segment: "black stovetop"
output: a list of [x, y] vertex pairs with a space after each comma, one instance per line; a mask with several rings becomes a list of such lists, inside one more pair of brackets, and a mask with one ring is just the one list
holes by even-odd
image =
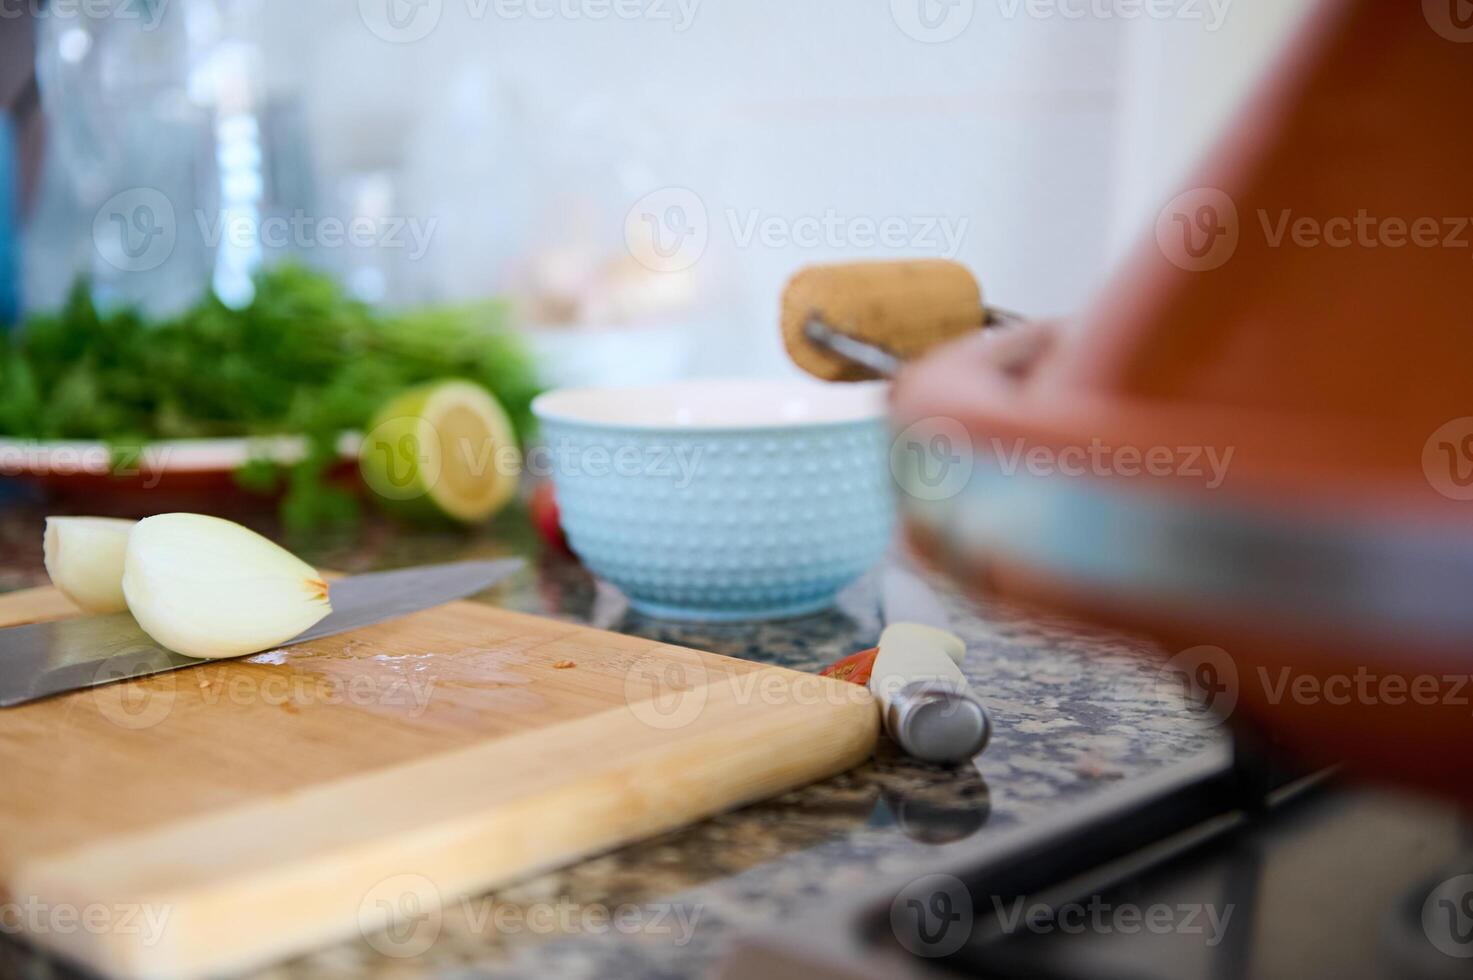
[[[1263, 978], [1362, 980], [1422, 977], [1473, 977], [1473, 826], [1450, 807], [1385, 792], [1326, 788], [1261, 813], [1236, 828], [1100, 890], [1053, 891], [1045, 901], [983, 902], [965, 960], [953, 960], [951, 967], [980, 976], [1046, 978], [1162, 978], [1168, 980]], [[1052, 914], [1034, 906], [1054, 905]]]
[[843, 907], [739, 946], [724, 975], [735, 980], [778, 980], [811, 975], [918, 980], [954, 976], [1025, 980], [1349, 980], [1473, 978], [1473, 821], [1466, 809], [1392, 790], [1354, 785], [1329, 770], [1306, 775], [1241, 735], [1235, 743], [1127, 783], [1052, 819], [949, 854], [921, 877], [879, 883]]

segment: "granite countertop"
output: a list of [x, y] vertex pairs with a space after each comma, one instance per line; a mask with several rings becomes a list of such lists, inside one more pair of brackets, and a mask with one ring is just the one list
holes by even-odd
[[[1116, 783], [1201, 751], [1215, 736], [1159, 677], [1150, 644], [966, 599], [944, 580], [932, 580], [971, 651], [965, 672], [995, 717], [994, 742], [970, 768], [946, 769], [911, 762], [884, 742], [874, 760], [847, 774], [466, 901], [454, 902], [414, 935], [373, 934], [276, 965], [258, 974], [272, 980], [331, 977], [682, 976], [709, 974], [735, 935], [783, 924], [880, 876], [933, 868], [951, 846], [1018, 826]], [[528, 530], [525, 514], [513, 512], [474, 534], [412, 532], [375, 522], [347, 541], [297, 548], [310, 562], [351, 572], [437, 561], [517, 555], [529, 558], [525, 572], [483, 597], [485, 602], [810, 672], [876, 642], [880, 627], [873, 578], [855, 583], [830, 612], [795, 621], [729, 626], [685, 626], [643, 618], [572, 561], [544, 554]], [[43, 583], [40, 509], [12, 504], [0, 512], [0, 592]], [[0, 947], [0, 966], [34, 977], [65, 976], [65, 970], [8, 942]]]

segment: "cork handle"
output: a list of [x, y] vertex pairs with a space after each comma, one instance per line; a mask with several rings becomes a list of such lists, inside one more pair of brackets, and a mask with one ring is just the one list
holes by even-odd
[[887, 351], [903, 361], [916, 358], [940, 343], [983, 328], [986, 318], [980, 288], [970, 271], [958, 263], [936, 260], [859, 263], [810, 267], [799, 272], [789, 281], [782, 300], [782, 331], [788, 352], [798, 366], [821, 379], [835, 381], [865, 380], [875, 376], [871, 371], [813, 344], [805, 334], [805, 327], [815, 315], [835, 331]]

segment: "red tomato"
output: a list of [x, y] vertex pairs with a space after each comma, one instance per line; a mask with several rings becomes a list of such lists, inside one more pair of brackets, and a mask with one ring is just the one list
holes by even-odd
[[878, 647], [851, 655], [842, 659], [820, 672], [820, 675], [861, 685], [868, 685], [878, 652]]
[[535, 528], [546, 544], [554, 550], [569, 556], [574, 556], [561, 525], [559, 511], [555, 497], [554, 488], [551, 482], [542, 482], [533, 490], [529, 503], [530, 518]]

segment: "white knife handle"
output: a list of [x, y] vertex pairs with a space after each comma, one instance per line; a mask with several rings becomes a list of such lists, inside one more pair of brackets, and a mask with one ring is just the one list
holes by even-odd
[[869, 685], [880, 704], [887, 733], [909, 754], [926, 761], [955, 763], [968, 760], [984, 750], [991, 733], [990, 716], [972, 692], [958, 664], [966, 649], [960, 638], [945, 631], [921, 625], [901, 623], [889, 626], [882, 634]]

